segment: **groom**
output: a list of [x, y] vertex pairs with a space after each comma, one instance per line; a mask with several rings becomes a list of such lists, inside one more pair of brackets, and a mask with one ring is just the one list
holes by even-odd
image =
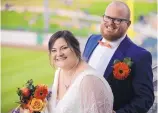
[[149, 110], [152, 105], [154, 101], [153, 86], [152, 81], [153, 83], [153, 75], [151, 65], [152, 67], [152, 59], [150, 53], [144, 49], [134, 44], [126, 34], [126, 32], [131, 23], [130, 18], [130, 11], [128, 7], [125, 3], [118, 1], [114, 1], [107, 7], [102, 20], [100, 28], [101, 35], [91, 35], [88, 40], [84, 49], [83, 58], [105, 78], [109, 83], [112, 89], [114, 96], [114, 105], [113, 110], [117, 113], [145, 113]]

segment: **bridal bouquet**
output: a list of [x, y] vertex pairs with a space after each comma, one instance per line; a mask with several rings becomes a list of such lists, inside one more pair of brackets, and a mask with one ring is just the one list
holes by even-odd
[[24, 112], [28, 111], [26, 112], [33, 113], [39, 113], [44, 109], [46, 105], [46, 101], [48, 94], [48, 87], [46, 85], [42, 84], [36, 85], [36, 87], [33, 83], [33, 80], [31, 79], [32, 80], [28, 80], [26, 84], [25, 83], [24, 87], [20, 88], [17, 89], [17, 93], [19, 97], [20, 101], [18, 103], [20, 104], [18, 108], [17, 108], [11, 113], [18, 113], [21, 108]]

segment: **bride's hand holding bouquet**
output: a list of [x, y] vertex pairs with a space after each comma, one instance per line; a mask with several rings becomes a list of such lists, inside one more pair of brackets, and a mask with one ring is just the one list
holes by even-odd
[[41, 84], [34, 86], [33, 84], [33, 80], [29, 80], [29, 82], [28, 80], [24, 87], [20, 88], [18, 88], [17, 93], [20, 99], [21, 100], [17, 103], [21, 104], [11, 113], [20, 113], [18, 112], [23, 113], [40, 113], [46, 106], [47, 97], [49, 96], [48, 93], [48, 87], [46, 85], [42, 84]]

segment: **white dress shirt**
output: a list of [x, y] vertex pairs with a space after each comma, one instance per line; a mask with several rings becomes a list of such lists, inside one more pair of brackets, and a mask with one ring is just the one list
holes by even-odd
[[[97, 72], [102, 76], [103, 76], [106, 69], [114, 53], [123, 39], [124, 39], [126, 35], [123, 36], [123, 37], [117, 40], [112, 42], [108, 42], [111, 46], [111, 48], [105, 47], [107, 46], [101, 46], [99, 43], [93, 52], [88, 63], [89, 65], [95, 69], [96, 69]], [[104, 38], [102, 38], [102, 42], [105, 42], [108, 41]]]

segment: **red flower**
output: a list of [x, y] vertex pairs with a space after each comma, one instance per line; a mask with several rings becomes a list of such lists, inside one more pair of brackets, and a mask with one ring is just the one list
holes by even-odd
[[46, 85], [44, 85], [40, 84], [42, 85], [37, 85], [34, 95], [35, 98], [44, 100], [48, 94], [48, 89]]
[[28, 89], [30, 88], [24, 87], [20, 89], [22, 94], [22, 96], [27, 97], [30, 95], [30, 90]]
[[128, 77], [131, 70], [127, 64], [123, 62], [119, 62], [115, 64], [113, 68], [114, 68], [113, 73], [115, 78], [119, 80], [122, 80], [127, 78]]

